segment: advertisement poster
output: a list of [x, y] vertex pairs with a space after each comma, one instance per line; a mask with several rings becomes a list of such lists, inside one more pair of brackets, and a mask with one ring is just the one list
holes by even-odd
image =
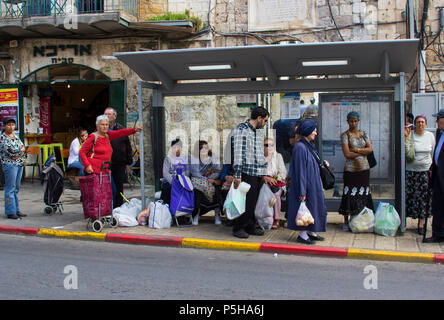
[[4, 126], [3, 123], [4, 119], [11, 117], [16, 120], [16, 129], [15, 133], [18, 135], [19, 131], [18, 110], [19, 106], [18, 93], [18, 88], [9, 88], [7, 89], [0, 89], [0, 128], [2, 131]]
[[300, 110], [300, 93], [287, 93], [285, 94], [281, 94], [280, 98], [281, 114], [281, 119], [298, 119], [301, 117]]
[[[43, 128], [43, 134], [50, 134], [51, 132], [51, 123], [50, 114], [51, 98], [49, 97], [43, 97], [41, 98], [40, 99], [40, 128]], [[44, 143], [51, 143], [51, 138], [52, 137], [49, 136], [45, 137]]]

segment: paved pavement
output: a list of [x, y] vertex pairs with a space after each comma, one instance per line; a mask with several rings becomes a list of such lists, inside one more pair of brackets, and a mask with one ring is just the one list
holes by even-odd
[[[406, 233], [400, 233], [395, 237], [386, 237], [370, 233], [356, 234], [342, 231], [342, 217], [336, 212], [329, 212], [327, 219], [327, 232], [323, 234], [325, 240], [309, 247], [313, 249], [319, 248], [344, 249], [353, 251], [356, 257], [358, 252], [364, 258], [370, 258], [375, 257], [371, 253], [385, 253], [390, 252], [391, 260], [400, 260], [394, 257], [398, 254], [407, 254], [415, 257], [426, 255], [428, 259], [431, 253], [436, 258], [438, 254], [442, 260], [444, 251], [444, 243], [438, 244], [422, 244], [422, 237], [416, 233], [416, 222], [408, 218]], [[48, 216], [43, 213], [44, 206], [43, 199], [43, 188], [39, 181], [34, 180], [34, 182], [25, 181], [20, 189], [19, 198], [21, 211], [29, 215], [20, 221], [7, 219], [0, 214], [0, 226], [26, 227], [55, 230], [69, 232], [92, 232], [91, 228], [87, 231], [80, 200], [80, 190], [74, 190], [67, 186], [61, 198], [64, 209], [63, 214], [58, 213]], [[269, 245], [269, 251], [275, 250], [277, 245], [294, 245], [299, 248], [303, 247], [295, 241], [299, 233], [282, 227], [277, 230], [267, 231], [264, 236], [251, 236], [247, 239], [243, 240], [233, 237], [230, 227], [214, 224], [213, 211], [202, 217], [198, 226], [179, 228], [175, 226], [169, 229], [151, 229], [144, 226], [109, 228], [104, 228], [102, 233], [122, 234], [137, 236], [172, 237], [183, 239], [198, 239], [208, 241], [234, 242], [239, 243]], [[125, 186], [125, 194], [127, 198], [140, 197], [140, 186], [133, 187]], [[154, 200], [154, 190], [152, 186], [147, 186], [146, 195], [149, 199]], [[431, 235], [431, 219], [429, 219], [428, 237]], [[198, 245], [194, 242], [193, 247], [212, 247], [207, 245]], [[3, 204], [3, 192], [0, 192], [0, 200]], [[282, 214], [282, 226], [285, 219]], [[231, 248], [237, 249], [235, 245]]]

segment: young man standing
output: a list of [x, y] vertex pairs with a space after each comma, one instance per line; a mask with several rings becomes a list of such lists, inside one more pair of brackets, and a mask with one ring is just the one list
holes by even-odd
[[238, 125], [231, 136], [231, 141], [233, 148], [233, 157], [234, 187], [237, 188], [242, 180], [251, 186], [246, 196], [246, 211], [241, 216], [234, 220], [233, 229], [233, 236], [240, 238], [247, 238], [251, 235], [264, 235], [263, 230], [255, 228], [255, 209], [260, 189], [263, 183], [267, 183], [271, 178], [265, 176], [267, 171], [267, 165], [264, 154], [264, 137], [262, 129], [268, 121], [269, 117], [269, 113], [264, 107], [257, 107], [251, 110], [251, 118], [245, 122]]
[[[123, 203], [123, 199], [120, 193], [123, 193], [123, 185], [126, 180], [127, 167], [131, 164], [133, 160], [132, 155], [132, 150], [130, 142], [128, 136], [127, 136], [114, 140], [110, 142], [113, 150], [111, 161], [111, 172], [116, 189], [113, 208], [120, 207]], [[113, 108], [109, 107], [105, 109], [104, 114], [108, 116], [109, 122], [109, 131], [124, 129], [122, 125], [116, 122], [117, 114]]]

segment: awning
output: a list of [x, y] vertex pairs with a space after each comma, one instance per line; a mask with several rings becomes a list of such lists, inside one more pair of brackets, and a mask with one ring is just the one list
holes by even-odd
[[225, 79], [248, 79], [262, 77], [266, 77], [269, 87], [279, 90], [280, 77], [290, 77], [352, 75], [379, 75], [382, 82], [386, 83], [390, 81], [390, 74], [402, 72], [409, 73], [413, 72], [416, 65], [419, 39], [407, 40], [368, 41], [348, 42], [313, 43], [278, 45], [230, 47], [188, 49], [135, 52], [120, 52], [114, 54], [118, 59], [125, 63], [141, 77], [142, 81], [161, 82], [164, 92], [174, 94], [179, 87], [177, 83], [184, 80]]

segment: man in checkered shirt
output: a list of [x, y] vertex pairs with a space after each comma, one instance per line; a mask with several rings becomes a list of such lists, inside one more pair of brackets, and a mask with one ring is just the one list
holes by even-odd
[[265, 231], [255, 228], [255, 209], [260, 189], [263, 183], [269, 182], [272, 178], [266, 176], [267, 170], [267, 165], [264, 154], [264, 137], [263, 130], [259, 130], [265, 126], [269, 118], [269, 113], [264, 107], [257, 107], [251, 110], [251, 115], [250, 119], [243, 123], [239, 124], [232, 133], [231, 139], [233, 154], [234, 188], [237, 188], [242, 180], [251, 186], [246, 198], [246, 211], [241, 216], [234, 220], [233, 229], [233, 236], [240, 238], [247, 238], [251, 235], [263, 235]]

